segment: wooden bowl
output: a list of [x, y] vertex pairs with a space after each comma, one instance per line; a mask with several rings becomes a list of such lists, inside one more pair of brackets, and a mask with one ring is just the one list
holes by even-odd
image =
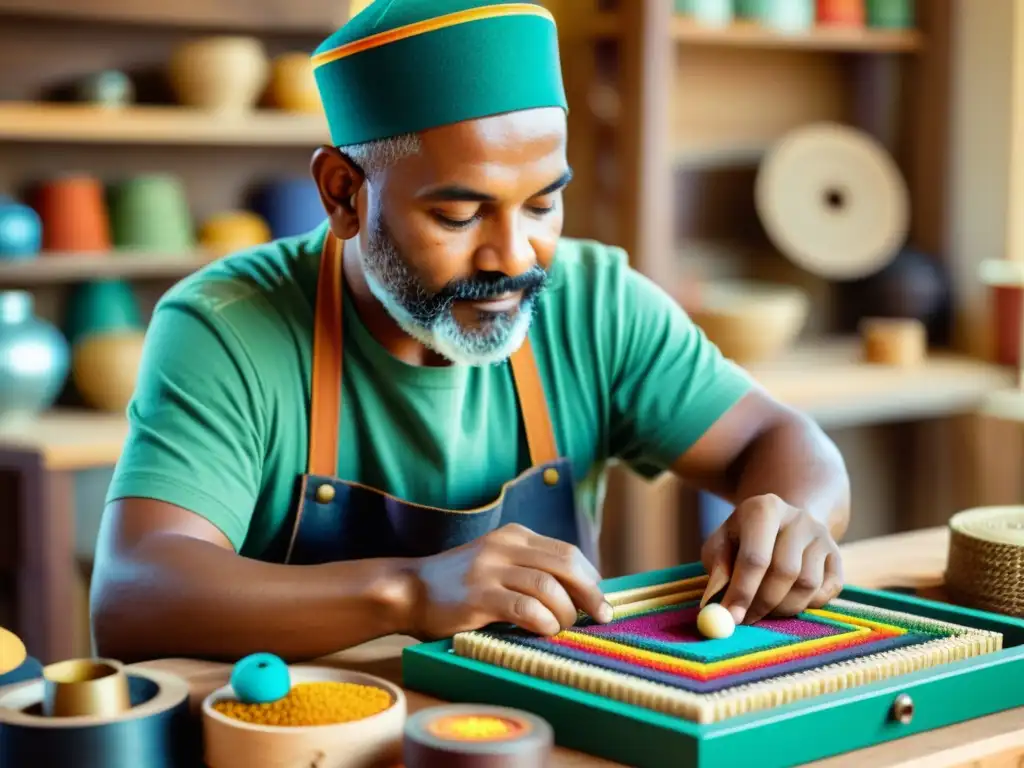
[[303, 682], [347, 682], [381, 688], [391, 696], [392, 706], [378, 714], [345, 723], [299, 727], [280, 727], [248, 723], [225, 716], [213, 708], [218, 701], [237, 698], [230, 685], [219, 688], [205, 699], [202, 706], [205, 765], [209, 768], [251, 768], [255, 766], [278, 766], [285, 767], [313, 765], [329, 768], [373, 768], [400, 764], [408, 703], [402, 690], [388, 681], [363, 673], [329, 667], [300, 665], [289, 668], [292, 684]]
[[802, 290], [793, 286], [758, 281], [738, 280], [711, 281], [700, 289], [698, 302], [688, 307], [689, 315], [724, 355], [738, 363], [758, 362], [777, 355], [793, 344], [806, 323], [810, 308], [809, 296]]

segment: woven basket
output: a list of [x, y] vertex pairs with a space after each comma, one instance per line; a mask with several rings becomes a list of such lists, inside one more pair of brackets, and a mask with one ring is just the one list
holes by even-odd
[[946, 587], [950, 598], [954, 601], [977, 609], [986, 610], [1016, 617], [1024, 617], [1024, 507], [984, 507], [962, 511], [949, 520], [950, 536], [949, 553], [946, 577]]

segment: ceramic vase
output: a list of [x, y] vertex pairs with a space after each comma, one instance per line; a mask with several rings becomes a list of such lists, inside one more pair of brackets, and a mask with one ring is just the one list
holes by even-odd
[[82, 336], [73, 347], [71, 369], [74, 386], [84, 402], [94, 409], [109, 412], [120, 413], [126, 410], [134, 393], [139, 368], [144, 346], [145, 334], [142, 329], [117, 331]]
[[48, 409], [59, 395], [66, 380], [69, 368], [69, 343], [55, 326], [35, 315], [33, 295], [26, 291], [0, 291], [0, 426], [19, 424]]
[[120, 108], [133, 102], [135, 95], [134, 84], [129, 76], [119, 70], [105, 70], [88, 75], [76, 84], [75, 93], [77, 100], [98, 106], [110, 108]]
[[200, 244], [203, 249], [214, 255], [221, 255], [263, 244], [271, 240], [272, 236], [269, 225], [257, 214], [247, 211], [225, 211], [207, 219], [200, 230]]
[[275, 58], [272, 63], [270, 78], [267, 91], [267, 99], [273, 107], [285, 111], [303, 113], [322, 113], [322, 106], [308, 53], [286, 53]]
[[130, 284], [120, 279], [90, 281], [79, 285], [69, 295], [64, 325], [65, 334], [72, 345], [89, 336], [140, 330], [144, 328], [140, 309]]
[[184, 254], [195, 247], [194, 227], [186, 190], [181, 180], [171, 174], [147, 174], [130, 178], [112, 185], [108, 196], [113, 245], [118, 249], [161, 253]]
[[171, 55], [167, 71], [170, 84], [180, 102], [184, 105], [208, 110], [231, 113], [243, 113], [253, 108], [266, 87], [269, 70], [269, 61], [263, 45], [257, 38], [246, 36], [215, 36], [188, 41], [179, 45]]
[[775, 0], [762, 4], [758, 10], [760, 14], [758, 21], [764, 26], [785, 34], [797, 34], [806, 32], [813, 28], [815, 21], [816, 9], [815, 0]]
[[24, 260], [38, 257], [42, 242], [42, 225], [39, 215], [31, 207], [9, 199], [1, 199], [0, 204], [0, 261], [9, 260]]
[[914, 27], [916, 23], [916, 13], [915, 0], [866, 0], [867, 23], [872, 27], [894, 29], [909, 29]]
[[45, 251], [64, 253], [92, 253], [109, 251], [111, 244], [109, 216], [106, 202], [104, 186], [100, 180], [88, 175], [68, 175], [53, 179], [43, 184], [38, 191], [35, 207], [41, 219], [43, 228], [42, 246]]
[[69, 297], [68, 312], [65, 322], [65, 332], [72, 346], [71, 377], [76, 390], [87, 406], [100, 410], [123, 413], [134, 391], [145, 332], [140, 310], [130, 284], [119, 280], [104, 280], [81, 284]]
[[290, 237], [306, 233], [318, 227], [324, 220], [326, 216], [316, 183], [309, 177], [302, 177], [277, 180], [268, 184], [263, 188], [257, 198], [255, 208], [269, 225], [274, 238]]
[[865, 7], [864, 0], [817, 0], [817, 20], [819, 24], [830, 26], [861, 27], [865, 25]]

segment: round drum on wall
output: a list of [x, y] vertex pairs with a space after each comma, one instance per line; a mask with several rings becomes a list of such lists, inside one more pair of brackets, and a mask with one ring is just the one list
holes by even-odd
[[758, 171], [755, 192], [757, 212], [774, 246], [792, 262], [815, 275], [830, 280], [854, 280], [868, 277], [891, 263], [908, 236], [910, 217], [909, 189], [894, 160], [874, 138], [862, 131], [834, 123], [815, 123], [791, 132], [768, 152]]

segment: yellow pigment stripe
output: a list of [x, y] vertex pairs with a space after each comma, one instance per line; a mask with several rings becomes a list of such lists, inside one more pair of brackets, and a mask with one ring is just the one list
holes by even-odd
[[818, 638], [776, 648], [743, 655], [739, 658], [710, 663], [696, 662], [632, 646], [626, 646], [618, 641], [605, 640], [599, 636], [578, 633], [571, 630], [564, 631], [555, 637], [562, 637], [576, 644], [598, 650], [606, 650], [620, 655], [628, 650], [628, 656], [661, 664], [673, 669], [701, 674], [709, 674], [734, 668], [740, 668], [763, 660], [769, 661], [798, 652], [811, 651], [845, 642], [859, 637], [874, 634], [869, 627], [861, 627], [845, 633]]
[[554, 17], [547, 9], [530, 3], [509, 3], [486, 7], [469, 9], [413, 23], [348, 43], [337, 48], [323, 52], [312, 57], [311, 61], [314, 68], [352, 55], [395, 42], [460, 24], [500, 17], [518, 15], [530, 15], [545, 18], [554, 23]]
[[879, 631], [899, 635], [905, 634], [909, 631], [901, 627], [845, 614], [836, 613], [823, 609], [809, 609], [805, 613], [816, 615], [846, 624], [857, 625], [867, 627]]

